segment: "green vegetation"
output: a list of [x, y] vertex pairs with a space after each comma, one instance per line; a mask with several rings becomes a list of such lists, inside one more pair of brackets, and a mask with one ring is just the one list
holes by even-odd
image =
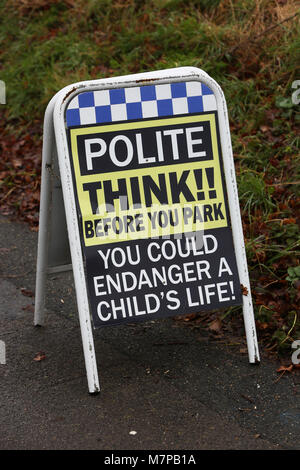
[[[293, 81], [300, 79], [299, 3], [291, 0], [115, 0], [9, 0], [0, 2], [0, 53], [1, 61], [0, 78], [7, 84], [7, 105], [1, 108], [1, 140], [2, 152], [0, 197], [3, 214], [19, 214], [34, 227], [38, 222], [38, 207], [41, 131], [41, 125], [45, 107], [53, 95], [64, 86], [77, 81], [187, 65], [196, 66], [203, 69], [219, 82], [224, 91], [228, 107], [248, 259], [260, 338], [265, 342], [266, 349], [289, 348], [291, 340], [300, 338], [300, 319], [297, 315], [300, 297], [299, 262], [299, 170], [300, 166], [299, 145], [299, 106], [291, 101]], [[226, 321], [234, 321], [236, 309], [231, 309], [225, 317]]]

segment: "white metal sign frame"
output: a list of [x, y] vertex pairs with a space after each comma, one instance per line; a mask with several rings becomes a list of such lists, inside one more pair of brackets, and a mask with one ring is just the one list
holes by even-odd
[[75, 287], [86, 368], [89, 393], [96, 393], [100, 390], [88, 298], [74, 192], [65, 122], [65, 114], [68, 104], [76, 95], [85, 91], [105, 90], [116, 88], [133, 87], [152, 84], [172, 83], [186, 81], [198, 81], [209, 87], [213, 92], [216, 100], [222, 153], [229, 209], [235, 253], [240, 282], [244, 288], [243, 303], [243, 312], [249, 359], [250, 364], [260, 362], [246, 255], [244, 241], [232, 149], [226, 102], [223, 92], [217, 82], [202, 70], [192, 67], [177, 68], [118, 77], [81, 82], [67, 86], [56, 94], [49, 103], [45, 113], [43, 139], [42, 174], [40, 211], [36, 284], [36, 297], [34, 321], [35, 325], [43, 325], [45, 313], [45, 288], [48, 271], [48, 254], [51, 208], [51, 176], [49, 170], [53, 164], [53, 157], [56, 145], [57, 151], [67, 225]]

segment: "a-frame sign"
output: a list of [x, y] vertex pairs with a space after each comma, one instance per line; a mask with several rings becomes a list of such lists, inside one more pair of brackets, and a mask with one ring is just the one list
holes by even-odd
[[45, 286], [48, 273], [73, 269], [89, 392], [94, 393], [100, 391], [92, 329], [108, 325], [144, 320], [242, 304], [250, 363], [260, 362], [239, 205], [226, 103], [221, 87], [202, 70], [191, 67], [180, 68], [73, 84], [58, 92], [50, 102], [45, 113], [42, 167], [42, 177], [36, 286], [35, 325], [44, 324]]

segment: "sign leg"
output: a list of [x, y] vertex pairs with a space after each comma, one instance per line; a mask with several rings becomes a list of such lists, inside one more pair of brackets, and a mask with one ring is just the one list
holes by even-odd
[[[85, 362], [89, 392], [92, 394], [98, 393], [100, 390], [97, 367], [92, 330], [88, 298], [85, 280], [84, 266], [82, 257], [81, 248], [78, 230], [75, 223], [76, 221], [75, 217], [71, 220], [67, 217], [68, 230], [70, 243], [72, 261], [75, 287], [78, 310]], [[65, 186], [63, 195], [66, 209], [66, 214], [75, 213], [72, 196]], [[64, 171], [61, 172], [63, 181], [65, 177]]]
[[63, 192], [63, 196], [71, 255], [73, 270], [74, 280], [81, 332], [88, 385], [89, 393], [94, 394], [98, 393], [100, 390], [97, 367], [92, 330], [85, 276], [79, 229], [77, 221], [76, 206], [71, 177], [71, 173], [69, 157], [66, 151], [67, 145], [64, 126], [61, 127], [56, 115], [56, 109], [60, 102], [56, 103], [53, 122], [54, 124], [59, 166]]
[[47, 274], [48, 262], [48, 244], [50, 224], [51, 189], [51, 176], [50, 171], [52, 164], [52, 158], [55, 142], [54, 138], [53, 117], [53, 99], [49, 104], [45, 113], [43, 139], [42, 164], [41, 192], [40, 199], [39, 226], [37, 259], [36, 280], [35, 301], [34, 324], [36, 326], [42, 326], [44, 322], [45, 296]]
[[246, 336], [248, 352], [249, 362], [257, 365], [260, 361], [259, 351], [256, 330], [255, 321], [252, 302], [251, 295], [248, 291], [248, 296], [244, 296], [243, 303], [243, 313], [244, 321]]
[[93, 338], [90, 319], [88, 311], [88, 318], [84, 319], [81, 314], [79, 315], [83, 348], [86, 370], [88, 385], [88, 389], [90, 394], [96, 394], [100, 392], [100, 388], [97, 367]]

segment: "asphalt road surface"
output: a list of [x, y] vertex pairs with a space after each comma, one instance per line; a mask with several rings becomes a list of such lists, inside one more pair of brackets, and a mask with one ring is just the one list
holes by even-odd
[[[278, 364], [265, 357], [263, 350], [261, 365], [249, 365], [247, 356], [225, 344], [210, 340], [203, 330], [189, 328], [171, 318], [123, 326], [106, 327], [95, 331], [95, 344], [101, 389], [100, 395], [92, 396], [88, 394], [81, 340], [71, 272], [49, 276], [48, 283], [46, 326], [39, 328], [33, 326], [33, 314], [37, 234], [21, 223], [11, 222], [7, 217], [0, 217], [0, 339], [6, 347], [6, 364], [0, 364], [0, 449], [59, 449], [150, 450], [281, 449], [300, 449], [300, 375], [286, 373], [278, 380]], [[34, 360], [39, 352], [41, 361]]]

